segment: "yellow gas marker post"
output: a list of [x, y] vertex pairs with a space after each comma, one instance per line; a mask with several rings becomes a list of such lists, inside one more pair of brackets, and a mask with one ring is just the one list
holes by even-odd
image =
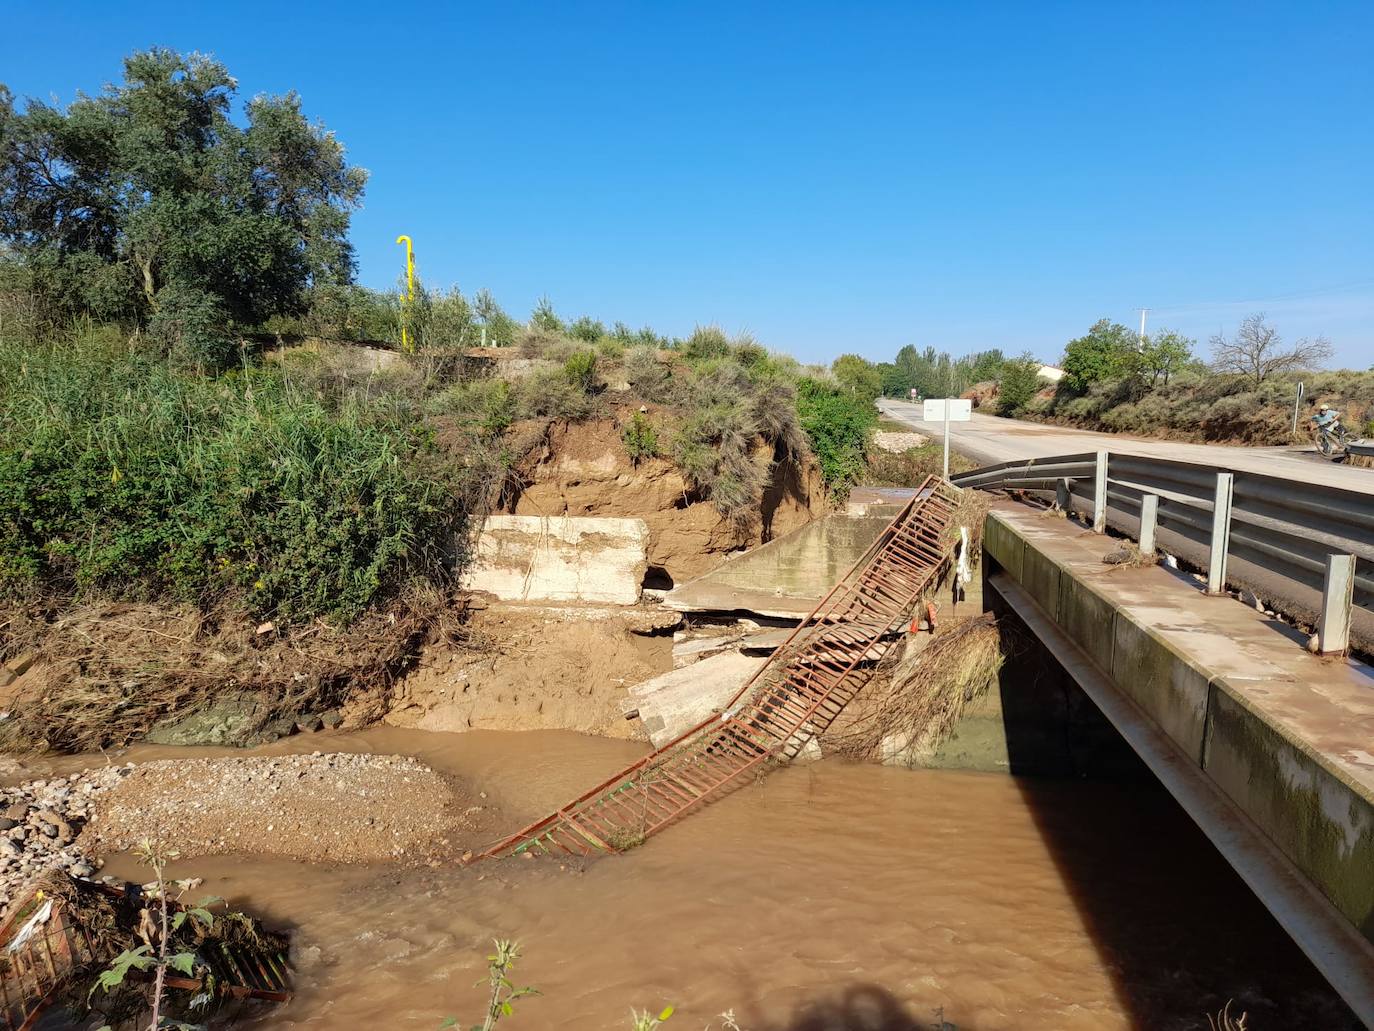
[[397, 245], [404, 244], [406, 249], [406, 281], [407, 287], [402, 308], [401, 331], [403, 352], [411, 353], [414, 349], [409, 337], [407, 322], [408, 318], [408, 306], [414, 301], [414, 260], [412, 240], [408, 235], [399, 235], [396, 240]]

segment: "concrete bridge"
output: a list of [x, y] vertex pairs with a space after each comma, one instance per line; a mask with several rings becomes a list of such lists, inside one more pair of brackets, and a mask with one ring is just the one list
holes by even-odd
[[[1102, 560], [1121, 543], [1045, 508], [1003, 499], [996, 503], [985, 525], [984, 603], [1036, 642], [1034, 653], [1013, 659], [1004, 676], [1012, 691], [1042, 675], [1046, 665], [1081, 690], [1166, 787], [1360, 1017], [1374, 1027], [1374, 669], [1345, 656], [1320, 657], [1309, 652], [1307, 635], [1267, 612], [1221, 591], [1208, 594], [1205, 578], [1166, 566], [1107, 565]], [[1008, 714], [1004, 728], [1014, 768], [1019, 735], [1045, 733], [1044, 714], [1025, 714]]]

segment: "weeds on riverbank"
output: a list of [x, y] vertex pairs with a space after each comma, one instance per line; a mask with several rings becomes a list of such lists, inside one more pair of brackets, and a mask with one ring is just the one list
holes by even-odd
[[1105, 379], [1091, 384], [1084, 393], [1076, 396], [1064, 386], [1052, 396], [1032, 402], [1026, 412], [1029, 417], [1088, 429], [1166, 437], [1172, 439], [1257, 445], [1283, 445], [1291, 442], [1297, 383], [1303, 381], [1305, 404], [1298, 412], [1299, 438], [1308, 434], [1309, 418], [1318, 403], [1325, 402], [1342, 412], [1345, 423], [1354, 430], [1374, 414], [1374, 372], [1321, 371], [1275, 374], [1257, 386], [1239, 376], [1192, 372], [1184, 373], [1166, 384], [1149, 386], [1131, 378]]
[[0, 590], [14, 598], [43, 592], [137, 600], [170, 599], [204, 606], [229, 595], [258, 618], [297, 622], [323, 617], [346, 624], [414, 577], [442, 582], [457, 560], [474, 485], [463, 464], [437, 451], [414, 398], [395, 392], [363, 397], [304, 388], [279, 368], [249, 367], [216, 378], [183, 373], [133, 343], [104, 334], [42, 344], [0, 342]]

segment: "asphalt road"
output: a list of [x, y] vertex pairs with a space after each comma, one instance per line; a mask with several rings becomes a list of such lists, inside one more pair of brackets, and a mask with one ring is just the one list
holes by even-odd
[[[1291, 447], [1258, 448], [1159, 441], [1002, 418], [974, 413], [970, 422], [951, 424], [951, 448], [981, 464], [1074, 454], [1105, 449], [1116, 452], [1220, 466], [1231, 469], [1290, 478], [1300, 482], [1317, 483], [1374, 494], [1374, 469], [1353, 468], [1324, 459], [1311, 448]], [[943, 436], [943, 424], [922, 421], [922, 405], [883, 399], [878, 406], [888, 416], [938, 440]]]

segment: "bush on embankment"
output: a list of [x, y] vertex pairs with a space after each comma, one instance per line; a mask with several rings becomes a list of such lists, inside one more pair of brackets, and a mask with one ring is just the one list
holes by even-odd
[[438, 453], [417, 399], [399, 391], [366, 398], [314, 390], [281, 366], [248, 366], [214, 377], [179, 371], [155, 353], [109, 333], [48, 343], [0, 341], [0, 591], [11, 598], [56, 595], [221, 604], [282, 623], [324, 617], [345, 624], [416, 577], [435, 581], [448, 575], [470, 488], [468, 473], [453, 457]]
[[1151, 386], [1134, 377], [1097, 381], [1079, 396], [1062, 386], [1053, 396], [1032, 402], [1025, 413], [1032, 418], [1096, 430], [1154, 436], [1199, 442], [1280, 445], [1291, 441], [1297, 382], [1305, 384], [1305, 401], [1299, 411], [1298, 430], [1303, 435], [1316, 405], [1325, 402], [1341, 411], [1346, 425], [1359, 434], [1374, 413], [1374, 372], [1331, 371], [1277, 374], [1266, 379], [1258, 386], [1239, 376], [1194, 372], [1182, 374], [1168, 383]]

